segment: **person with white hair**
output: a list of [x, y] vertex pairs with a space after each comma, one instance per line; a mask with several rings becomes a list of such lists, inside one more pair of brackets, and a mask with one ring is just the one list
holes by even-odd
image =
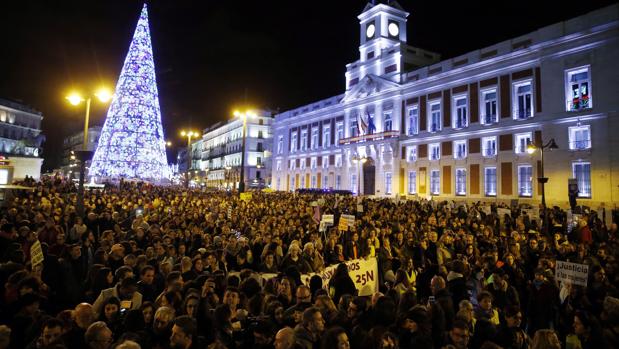
[[284, 258], [281, 264], [281, 270], [286, 270], [290, 267], [296, 267], [300, 273], [308, 273], [313, 271], [310, 265], [304, 258], [301, 254], [301, 249], [298, 242], [294, 241], [290, 244], [287, 255]]

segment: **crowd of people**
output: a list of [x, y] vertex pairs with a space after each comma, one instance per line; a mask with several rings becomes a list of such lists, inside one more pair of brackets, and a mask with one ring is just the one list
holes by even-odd
[[[607, 226], [596, 211], [583, 210], [575, 227], [570, 226], [566, 212], [557, 207], [547, 209], [548, 223], [542, 230], [541, 220], [514, 206], [508, 215], [499, 216], [501, 204], [480, 202], [457, 205], [453, 201], [373, 199], [341, 195], [303, 193], [253, 192], [251, 198], [242, 201], [235, 192], [155, 186], [144, 183], [123, 182], [86, 193], [84, 217], [78, 215], [75, 185], [56, 176], [26, 183], [32, 190], [14, 192], [0, 211], [0, 279], [4, 287], [0, 303], [0, 348], [306, 348], [355, 348], [558, 349], [619, 348], [619, 299], [618, 228], [615, 222]], [[378, 292], [360, 296], [345, 261], [372, 258], [378, 262]], [[556, 280], [553, 272], [557, 260], [588, 265], [589, 272], [586, 287]], [[356, 216], [354, 224], [341, 231], [337, 224], [342, 213]], [[322, 214], [334, 215], [334, 224], [326, 227], [318, 223]], [[329, 265], [336, 268], [329, 280], [319, 274]]]

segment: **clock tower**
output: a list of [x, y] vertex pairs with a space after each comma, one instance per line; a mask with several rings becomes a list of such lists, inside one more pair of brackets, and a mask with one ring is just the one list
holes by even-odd
[[406, 19], [409, 14], [395, 1], [391, 1], [387, 4], [382, 3], [374, 4], [374, 2], [367, 4], [362, 14], [358, 16], [360, 23], [360, 46], [361, 60], [368, 59], [378, 56], [381, 50], [390, 48], [399, 43], [406, 43]]
[[360, 24], [360, 34], [359, 59], [355, 62], [346, 65], [346, 91], [348, 92], [363, 80], [368, 75], [399, 84], [403, 83], [403, 73], [438, 62], [440, 58], [439, 54], [407, 45], [407, 32], [406, 24], [409, 13], [404, 10], [397, 1], [372, 1], [365, 6], [363, 11], [358, 17]]

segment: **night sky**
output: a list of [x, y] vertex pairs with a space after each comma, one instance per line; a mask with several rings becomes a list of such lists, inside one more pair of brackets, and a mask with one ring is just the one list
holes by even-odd
[[[358, 16], [368, 1], [360, 0], [301, 1], [297, 0], [215, 1], [149, 0], [149, 15], [165, 137], [180, 147], [184, 143], [178, 134], [181, 128], [190, 127], [199, 130], [230, 117], [236, 107], [257, 107], [283, 111], [345, 92], [345, 65], [358, 59], [359, 31]], [[45, 171], [59, 164], [62, 138], [83, 128], [84, 109], [69, 105], [63, 98], [72, 87], [86, 92], [102, 84], [114, 88], [144, 1], [130, 0], [3, 1], [0, 7], [0, 97], [21, 101], [44, 113], [43, 131], [48, 137], [44, 145]], [[615, 2], [600, 0], [584, 1], [572, 4], [564, 1], [413, 1], [401, 0], [400, 4], [410, 13], [408, 20], [408, 44], [440, 53], [446, 59], [530, 32], [541, 27], [574, 17]], [[91, 125], [103, 125], [107, 106], [92, 102]], [[169, 150], [168, 159], [175, 155]]]

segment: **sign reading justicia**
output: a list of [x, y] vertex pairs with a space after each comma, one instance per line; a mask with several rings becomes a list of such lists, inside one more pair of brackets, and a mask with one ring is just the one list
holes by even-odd
[[589, 266], [585, 264], [581, 264], [568, 262], [564, 261], [557, 261], [555, 271], [555, 277], [557, 281], [565, 282], [569, 282], [573, 285], [577, 285], [585, 287], [587, 286], [587, 282], [589, 270]]

